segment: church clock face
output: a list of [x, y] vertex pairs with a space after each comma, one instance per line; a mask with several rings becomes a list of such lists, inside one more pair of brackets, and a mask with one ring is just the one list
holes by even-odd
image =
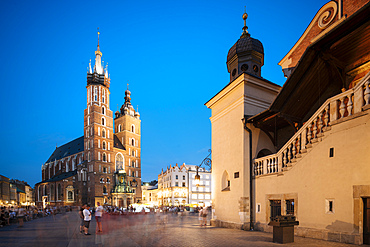
[[241, 70], [244, 72], [248, 70], [248, 64], [244, 64], [241, 66]]
[[253, 68], [253, 70], [257, 73], [259, 70], [258, 66], [256, 65], [254, 65]]

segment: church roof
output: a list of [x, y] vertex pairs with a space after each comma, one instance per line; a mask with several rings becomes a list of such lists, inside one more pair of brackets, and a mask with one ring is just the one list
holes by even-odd
[[231, 60], [236, 54], [246, 53], [249, 52], [256, 51], [262, 54], [264, 53], [264, 51], [262, 43], [258, 40], [250, 37], [250, 35], [245, 35], [247, 36], [242, 36], [230, 49], [227, 56], [227, 62]]
[[84, 136], [82, 136], [65, 144], [61, 146], [56, 148], [53, 153], [46, 162], [47, 163], [55, 160], [59, 160], [65, 157], [81, 152], [84, 150]]
[[115, 134], [114, 137], [114, 147], [117, 148], [121, 149], [126, 150], [126, 149], [123, 145], [119, 139]]
[[50, 182], [56, 182], [67, 178], [73, 176], [77, 174], [77, 170], [72, 171], [66, 172], [65, 172], [58, 175], [54, 176], [51, 178], [47, 180], [42, 181], [36, 184], [36, 185], [38, 184]]

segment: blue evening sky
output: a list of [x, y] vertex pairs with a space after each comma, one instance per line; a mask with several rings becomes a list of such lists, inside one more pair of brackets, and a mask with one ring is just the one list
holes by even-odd
[[0, 46], [1, 52], [0, 67], [2, 86], [1, 111], [0, 174], [10, 178], [25, 180], [32, 186], [41, 180], [41, 166], [53, 152], [55, 148], [83, 135], [83, 111], [86, 107], [86, 73], [89, 59], [94, 59], [97, 42], [97, 27], [101, 28], [100, 43], [103, 59], [108, 64], [111, 77], [111, 110], [116, 111], [123, 103], [127, 80], [132, 94], [132, 104], [139, 107], [142, 123], [142, 181], [155, 180], [163, 167], [179, 163], [198, 164], [206, 157], [211, 146], [211, 126], [209, 118], [212, 112], [203, 105], [230, 81], [226, 66], [226, 57], [229, 49], [240, 37], [243, 25], [242, 15], [245, 5], [248, 15], [247, 23], [249, 34], [263, 43], [265, 52], [265, 64], [262, 69], [262, 77], [280, 85], [285, 82], [281, 68], [277, 64], [297, 41], [319, 9], [328, 1], [322, 0], [300, 1], [293, 0], [281, 1], [264, 0], [254, 1], [231, 0], [227, 1], [206, 1], [198, 0], [176, 1], [163, 0], [151, 1], [25, 1], [3, 0], [0, 9]]

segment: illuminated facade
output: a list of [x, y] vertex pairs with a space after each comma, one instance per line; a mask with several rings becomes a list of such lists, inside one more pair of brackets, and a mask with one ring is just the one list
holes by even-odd
[[87, 72], [87, 105], [84, 111], [84, 125], [83, 136], [56, 148], [54, 152], [42, 166], [42, 181], [36, 184], [36, 201], [38, 205], [79, 205], [87, 203], [94, 206], [99, 202], [103, 205], [110, 205], [124, 207], [141, 201], [141, 126], [140, 113], [131, 105], [131, 92], [126, 88], [124, 102], [119, 111], [113, 113], [110, 109], [110, 77], [107, 66], [102, 65], [102, 54], [98, 40], [98, 45], [95, 54], [95, 64], [92, 68], [91, 60]]
[[13, 205], [25, 206], [34, 205], [33, 195], [33, 191], [32, 187], [27, 184], [26, 182], [17, 180], [15, 179], [10, 179], [4, 176], [0, 175], [0, 205], [6, 205], [11, 206], [9, 205], [15, 206]]
[[198, 169], [198, 173], [200, 177], [199, 184], [197, 185], [198, 182], [195, 180], [196, 172], [196, 166], [194, 165], [186, 165], [188, 172], [189, 186], [188, 190], [189, 192], [189, 204], [194, 204], [201, 206], [205, 206], [207, 207], [212, 205], [211, 192], [211, 188], [212, 180], [211, 171], [201, 168]]
[[[213, 225], [243, 229], [251, 229], [273, 232], [269, 222], [279, 215], [294, 215], [299, 222], [299, 226], [295, 226], [295, 234], [299, 236], [356, 244], [370, 244], [370, 158], [369, 154], [370, 114], [370, 2], [366, 0], [336, 0], [330, 1], [320, 8], [303, 34], [279, 64], [287, 78], [285, 84], [281, 87], [261, 77], [260, 71], [263, 64], [263, 47], [261, 42], [251, 37], [244, 26], [243, 36], [230, 48], [227, 58], [227, 67], [230, 74], [230, 81], [205, 105], [212, 110], [212, 174], [214, 183], [212, 187]], [[248, 15], [243, 14], [244, 21]]]
[[159, 201], [158, 200], [158, 185], [154, 186], [144, 184], [143, 186], [142, 184], [142, 203], [147, 205], [151, 207], [158, 206]]
[[158, 176], [158, 205], [171, 206], [177, 206], [191, 204], [201, 206], [210, 206], [212, 202], [211, 197], [211, 172], [202, 168], [197, 169], [200, 176], [200, 180], [199, 184], [195, 181], [196, 169], [196, 165], [188, 165], [184, 164], [180, 166], [176, 165], [172, 167], [171, 165], [166, 170], [161, 172]]
[[178, 166], [178, 163], [174, 166], [167, 167], [166, 171], [162, 171], [158, 176], [158, 206], [176, 206], [185, 205], [189, 203], [188, 196], [188, 182], [187, 169], [185, 164]]

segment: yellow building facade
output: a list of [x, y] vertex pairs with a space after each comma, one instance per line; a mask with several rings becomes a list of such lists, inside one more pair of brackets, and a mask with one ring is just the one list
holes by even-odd
[[272, 227], [267, 225], [277, 215], [294, 215], [299, 223], [295, 230], [296, 235], [341, 242], [360, 244], [370, 244], [370, 170], [369, 143], [370, 73], [369, 26], [370, 6], [369, 1], [347, 1], [331, 1], [321, 7], [297, 43], [280, 62], [288, 81], [281, 87], [262, 78], [260, 73], [263, 62], [263, 48], [259, 41], [250, 37], [245, 24], [243, 35], [229, 51], [227, 60], [230, 82], [205, 105], [212, 110], [212, 175], [213, 225], [243, 229], [253, 229], [272, 232]]

